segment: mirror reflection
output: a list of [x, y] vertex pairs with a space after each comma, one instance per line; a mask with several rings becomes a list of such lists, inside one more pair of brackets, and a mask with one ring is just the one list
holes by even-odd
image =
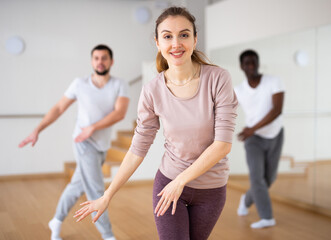
[[[273, 197], [289, 202], [295, 200], [298, 204], [303, 203], [310, 207], [320, 207], [331, 210], [331, 183], [328, 177], [331, 173], [331, 154], [329, 137], [331, 132], [331, 95], [327, 92], [331, 87], [331, 74], [329, 70], [331, 59], [331, 25], [320, 27], [237, 45], [211, 51], [211, 58], [213, 62], [229, 70], [232, 76], [234, 86], [239, 84], [246, 78], [240, 67], [239, 57], [240, 53], [247, 49], [255, 49], [260, 55], [260, 67], [259, 71], [263, 74], [273, 75], [279, 77], [285, 85], [285, 97], [283, 111], [284, 137], [284, 144], [278, 168], [278, 174], [277, 179], [270, 189], [270, 193]], [[232, 161], [230, 183], [241, 189], [248, 189], [250, 184], [243, 143], [236, 139], [231, 156]], [[237, 135], [245, 126], [245, 117], [242, 107], [239, 107], [237, 125]]]

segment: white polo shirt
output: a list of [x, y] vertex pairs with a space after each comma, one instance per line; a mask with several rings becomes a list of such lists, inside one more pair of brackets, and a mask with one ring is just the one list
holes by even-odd
[[[256, 88], [252, 88], [248, 83], [247, 79], [239, 85], [235, 87], [235, 91], [239, 102], [245, 113], [246, 117], [246, 127], [252, 127], [264, 118], [270, 111], [273, 107], [272, 96], [277, 93], [284, 92], [284, 87], [281, 81], [276, 77], [271, 76], [267, 75], [262, 75], [261, 80], [259, 84]], [[263, 127], [257, 130], [255, 134], [265, 138], [270, 139], [276, 137], [280, 131], [283, 125], [282, 120], [282, 115], [279, 115], [275, 120]]]

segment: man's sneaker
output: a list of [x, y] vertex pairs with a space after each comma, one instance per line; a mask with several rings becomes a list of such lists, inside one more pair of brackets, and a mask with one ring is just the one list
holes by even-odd
[[275, 226], [276, 224], [276, 223], [275, 219], [261, 219], [260, 221], [253, 223], [249, 226], [251, 226], [251, 228], [257, 229], [262, 228]]
[[237, 214], [240, 216], [244, 216], [248, 214], [248, 209], [245, 204], [245, 194], [243, 194], [240, 199], [240, 201], [239, 206], [237, 210]]

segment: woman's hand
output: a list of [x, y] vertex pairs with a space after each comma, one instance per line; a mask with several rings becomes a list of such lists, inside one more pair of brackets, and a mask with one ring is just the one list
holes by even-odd
[[75, 212], [74, 218], [78, 218], [76, 222], [78, 222], [80, 221], [93, 212], [97, 211], [97, 213], [95, 217], [93, 218], [92, 222], [95, 223], [104, 211], [108, 208], [109, 202], [110, 201], [103, 196], [99, 198], [99, 199], [91, 201], [87, 201], [83, 203], [79, 204], [82, 206], [85, 206]]
[[179, 181], [175, 179], [166, 185], [163, 189], [157, 196], [161, 196], [161, 197], [155, 209], [154, 213], [157, 214], [157, 217], [164, 215], [164, 214], [170, 206], [172, 201], [173, 202], [172, 211], [172, 215], [174, 215], [176, 210], [177, 202], [179, 198], [182, 193], [184, 186], [184, 185], [179, 182]]

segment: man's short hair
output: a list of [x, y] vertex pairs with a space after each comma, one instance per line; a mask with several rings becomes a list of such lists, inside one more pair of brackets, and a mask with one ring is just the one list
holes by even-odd
[[113, 59], [113, 54], [112, 50], [106, 45], [100, 44], [96, 46], [92, 49], [91, 54], [92, 57], [94, 51], [97, 50], [107, 50], [111, 59]]
[[255, 56], [259, 62], [259, 57], [256, 51], [249, 49], [250, 50], [246, 50], [241, 53], [239, 59], [240, 59], [240, 63], [242, 64], [245, 57], [250, 56]]

